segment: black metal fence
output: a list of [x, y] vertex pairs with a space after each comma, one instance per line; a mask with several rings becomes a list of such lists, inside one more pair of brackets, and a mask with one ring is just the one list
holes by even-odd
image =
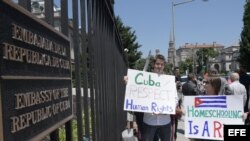
[[[77, 133], [77, 141], [83, 141], [84, 137], [94, 141], [117, 141], [121, 140], [121, 133], [126, 125], [126, 112], [123, 111], [123, 104], [125, 88], [123, 77], [126, 73], [127, 69], [127, 62], [126, 55], [123, 49], [121, 41], [114, 21], [115, 17], [113, 8], [114, 0], [60, 0], [60, 14], [59, 18], [55, 18], [53, 0], [44, 0], [44, 14], [43, 20], [53, 27], [59, 25], [58, 29], [70, 39], [70, 48], [74, 49], [74, 54], [72, 62], [72, 69], [74, 72], [74, 85], [76, 88], [76, 99], [75, 103], [76, 107]], [[72, 133], [72, 119], [65, 124], [66, 136], [66, 140], [69, 141], [73, 140]], [[33, 0], [19, 0], [17, 3], [28, 11], [32, 12]], [[55, 141], [59, 139], [58, 129], [50, 133], [50, 140]], [[74, 14], [70, 23], [68, 18], [69, 13]], [[81, 87], [83, 87], [83, 96], [81, 93]], [[72, 1], [72, 7], [68, 7], [69, 5]], [[56, 25], [56, 21], [61, 24]]]

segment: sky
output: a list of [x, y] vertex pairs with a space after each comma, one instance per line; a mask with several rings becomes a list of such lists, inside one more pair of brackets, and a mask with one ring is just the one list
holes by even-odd
[[[195, 0], [195, 1], [174, 6], [175, 28], [175, 32], [176, 48], [178, 48], [186, 43], [211, 44], [214, 42], [224, 45], [226, 48], [239, 42], [241, 33], [243, 26], [243, 17], [245, 0], [209, 0], [205, 2], [201, 0]], [[173, 32], [172, 19], [172, 0], [115, 0], [114, 9], [115, 15], [120, 17], [124, 25], [131, 27], [137, 37], [137, 41], [141, 46], [139, 50], [143, 53], [143, 57], [147, 56], [150, 49], [154, 54], [156, 49], [159, 49], [161, 54], [167, 57], [167, 54], [171, 32]], [[189, 0], [174, 0], [174, 4]]]

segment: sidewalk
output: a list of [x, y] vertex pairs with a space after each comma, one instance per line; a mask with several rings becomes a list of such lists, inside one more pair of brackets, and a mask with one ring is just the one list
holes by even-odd
[[185, 132], [184, 123], [184, 116], [182, 116], [181, 120], [180, 118], [178, 122], [177, 135], [177, 140], [175, 141], [191, 141], [189, 139], [184, 136], [184, 130]]

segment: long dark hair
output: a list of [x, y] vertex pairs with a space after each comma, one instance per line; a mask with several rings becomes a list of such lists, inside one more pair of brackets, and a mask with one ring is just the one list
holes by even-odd
[[218, 95], [220, 90], [221, 85], [221, 81], [220, 77], [208, 77], [208, 79], [207, 80], [210, 85], [214, 88], [215, 94], [216, 95]]

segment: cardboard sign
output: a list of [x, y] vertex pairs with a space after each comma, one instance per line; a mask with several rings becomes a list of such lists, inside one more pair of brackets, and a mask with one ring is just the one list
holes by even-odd
[[160, 74], [145, 72], [136, 70], [128, 69], [128, 73], [127, 74], [128, 78], [128, 82], [126, 88], [125, 98], [124, 105], [124, 110], [129, 111], [133, 111], [151, 113], [173, 114], [175, 114], [175, 109], [177, 100], [178, 100], [176, 87], [175, 80], [175, 76]]
[[228, 96], [185, 96], [184, 98], [185, 116], [185, 136], [189, 138], [213, 139], [219, 140], [223, 140], [224, 136], [223, 129], [224, 125], [229, 125], [236, 124], [240, 125], [244, 124], [242, 117], [243, 113], [244, 113], [243, 108], [243, 99], [242, 95], [232, 95]]

